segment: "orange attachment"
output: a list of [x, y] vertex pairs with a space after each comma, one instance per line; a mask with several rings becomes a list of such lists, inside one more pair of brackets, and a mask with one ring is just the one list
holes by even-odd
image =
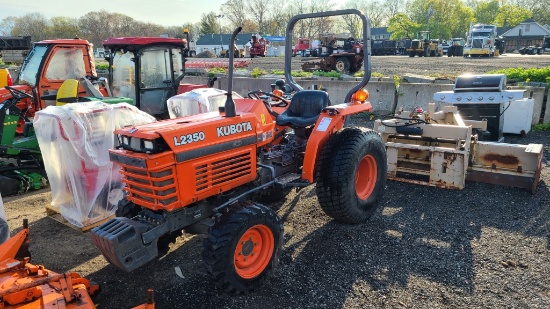
[[365, 155], [359, 163], [358, 169], [357, 169], [355, 181], [356, 193], [359, 198], [363, 200], [367, 199], [372, 193], [375, 187], [377, 178], [377, 166], [375, 158], [371, 155]]
[[[27, 240], [28, 242], [28, 236], [29, 232], [28, 228], [24, 228], [16, 234], [5, 242], [0, 245], [0, 262], [1, 262], [7, 259], [14, 259], [16, 256], [20, 248], [24, 245]], [[2, 267], [1, 265], [0, 263], [0, 267]]]
[[69, 273], [59, 274], [49, 270], [40, 265], [30, 264], [28, 256], [19, 261], [14, 258], [26, 247], [29, 232], [27, 224], [25, 219], [23, 229], [18, 233], [0, 246], [0, 309], [14, 309], [18, 308], [33, 309], [45, 308], [90, 309], [96, 308], [90, 296], [99, 291], [98, 285], [91, 283], [86, 279], [75, 273]]
[[241, 278], [250, 279], [254, 278], [263, 272], [269, 263], [273, 254], [274, 248], [274, 236], [270, 228], [262, 224], [258, 224], [245, 231], [239, 240], [235, 249], [234, 262], [236, 272]]

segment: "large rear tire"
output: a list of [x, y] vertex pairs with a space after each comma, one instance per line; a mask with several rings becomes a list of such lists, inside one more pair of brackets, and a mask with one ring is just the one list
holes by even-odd
[[424, 52], [423, 54], [425, 57], [429, 57], [431, 52], [430, 46], [428, 45], [424, 47]]
[[340, 57], [336, 59], [335, 66], [335, 70], [339, 73], [344, 74], [348, 74], [350, 71], [350, 64], [348, 59], [344, 57]]
[[209, 229], [208, 235], [203, 244], [204, 246], [203, 257], [208, 274], [215, 280], [219, 288], [230, 293], [242, 293], [250, 291], [262, 285], [271, 274], [278, 263], [283, 243], [283, 225], [278, 215], [271, 209], [262, 205], [248, 202], [244, 207], [235, 208], [223, 216], [219, 222]]
[[316, 190], [320, 206], [326, 214], [339, 221], [350, 223], [360, 223], [370, 218], [377, 208], [383, 193], [386, 181], [387, 165], [385, 146], [380, 136], [372, 130], [364, 130], [357, 128], [345, 128], [332, 135], [322, 151], [316, 173], [317, 182]]

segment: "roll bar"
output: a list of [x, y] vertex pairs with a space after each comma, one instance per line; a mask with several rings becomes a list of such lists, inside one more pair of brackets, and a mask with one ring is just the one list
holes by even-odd
[[363, 65], [365, 73], [360, 83], [349, 91], [345, 98], [345, 102], [350, 102], [353, 93], [367, 85], [370, 78], [372, 69], [370, 60], [371, 52], [370, 20], [361, 11], [354, 9], [347, 9], [345, 10], [341, 10], [303, 14], [297, 15], [290, 19], [286, 29], [285, 48], [285, 79], [296, 92], [304, 89], [296, 83], [291, 75], [292, 47], [292, 32], [296, 23], [300, 20], [314, 18], [356, 14], [362, 21], [363, 27], [363, 51], [364, 55], [363, 60]]

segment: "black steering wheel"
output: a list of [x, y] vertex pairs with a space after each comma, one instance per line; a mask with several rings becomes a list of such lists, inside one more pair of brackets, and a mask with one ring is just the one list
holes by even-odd
[[10, 86], [5, 86], [5, 90], [6, 88], [12, 95], [12, 96], [18, 100], [20, 100], [24, 98], [28, 98], [33, 99], [32, 95], [29, 94], [20, 90], [14, 88]]
[[[253, 99], [264, 100], [265, 103], [270, 105], [270, 107], [285, 107], [289, 105], [289, 101], [288, 100], [284, 98], [269, 92], [264, 92], [260, 90], [254, 90], [256, 91], [251, 91], [247, 94], [249, 98]], [[265, 96], [277, 99], [279, 100], [279, 102], [270, 104], [261, 97]]]

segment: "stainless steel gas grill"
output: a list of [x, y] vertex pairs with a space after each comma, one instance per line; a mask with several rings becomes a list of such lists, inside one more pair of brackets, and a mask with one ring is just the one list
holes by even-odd
[[484, 75], [462, 75], [457, 77], [454, 86], [453, 91], [444, 91], [435, 93], [433, 99], [439, 102], [451, 104], [457, 107], [459, 113], [464, 120], [478, 120], [487, 119], [487, 131], [490, 133], [486, 139], [492, 141], [503, 141], [504, 112], [515, 102], [523, 99], [524, 90], [510, 90], [506, 89], [506, 76], [503, 74], [488, 74]]

